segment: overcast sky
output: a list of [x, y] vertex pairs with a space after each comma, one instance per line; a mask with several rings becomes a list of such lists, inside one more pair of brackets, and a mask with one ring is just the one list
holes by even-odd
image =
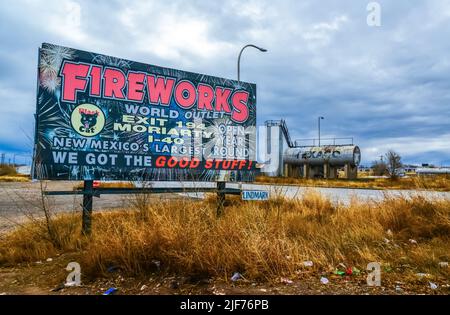
[[405, 162], [450, 164], [450, 1], [440, 0], [416, 1], [377, 1], [381, 6], [381, 26], [368, 26], [367, 21], [367, 0], [340, 1], [166, 1], [92, 1], [61, 0], [49, 1], [3, 1], [0, 10], [0, 152], [23, 153], [32, 150], [29, 137], [33, 137], [38, 49], [42, 41], [152, 64], [229, 78], [236, 78], [236, 60], [240, 48], [249, 42], [269, 49], [266, 54], [250, 48], [244, 52], [241, 62], [241, 80], [257, 83], [257, 108], [259, 125], [268, 119], [285, 119], [294, 139], [317, 137], [317, 116], [323, 116], [322, 137], [353, 137], [362, 150], [362, 163], [368, 164], [389, 149], [398, 151]]

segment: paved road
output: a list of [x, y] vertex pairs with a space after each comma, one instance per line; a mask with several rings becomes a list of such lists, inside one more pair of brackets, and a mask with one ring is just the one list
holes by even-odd
[[[384, 190], [362, 189], [338, 188], [306, 187], [302, 187], [290, 185], [275, 185], [253, 184], [242, 184], [242, 189], [251, 190], [260, 190], [269, 191], [271, 196], [283, 196], [287, 198], [295, 198], [300, 197], [309, 191], [315, 191], [335, 202], [340, 202], [346, 204], [350, 203], [351, 199], [355, 197], [362, 200], [368, 200], [381, 201], [387, 196], [402, 196], [407, 198], [418, 195], [431, 199], [446, 199], [450, 200], [450, 192], [425, 191], [411, 190]], [[196, 187], [200, 188], [205, 187], [215, 187], [215, 183], [207, 183], [185, 182], [181, 183], [155, 182], [152, 187]], [[184, 194], [192, 197], [203, 198], [204, 194], [200, 192], [198, 193], [192, 193]], [[238, 188], [238, 184], [227, 184], [227, 187], [234, 188]]]
[[[329, 198], [334, 202], [341, 202], [347, 205], [353, 197], [365, 200], [373, 200], [378, 201], [383, 199], [386, 195], [391, 196], [399, 196], [410, 197], [414, 195], [420, 195], [432, 199], [450, 199], [450, 192], [419, 191], [409, 190], [381, 190], [359, 189], [335, 188], [318, 188], [281, 185], [243, 184], [241, 188], [251, 190], [264, 190], [269, 191], [271, 196], [280, 195], [289, 198], [295, 198], [300, 197], [309, 191], [313, 190]], [[24, 214], [33, 213], [39, 213], [41, 203], [40, 194], [40, 187], [39, 183], [3, 183], [0, 183], [0, 230], [4, 229], [11, 226], [11, 220], [20, 221], [24, 218]], [[53, 211], [81, 211], [82, 196], [68, 196], [59, 196], [49, 197], [49, 202]], [[130, 196], [124, 195], [103, 195], [99, 198], [94, 198], [94, 210], [98, 211], [104, 209], [123, 208], [129, 205], [129, 200]], [[215, 187], [215, 183], [195, 182], [154, 182], [150, 184], [154, 187], [183, 187], [190, 188], [195, 187], [200, 189], [204, 187]], [[47, 190], [73, 190], [73, 186], [78, 182], [53, 181], [48, 183]], [[175, 194], [166, 194], [154, 196], [155, 199], [164, 198], [183, 198], [185, 195], [193, 198], [204, 198], [204, 193], [199, 192], [197, 193]], [[238, 188], [238, 184], [227, 184], [227, 187], [234, 188]]]
[[[40, 195], [40, 184], [35, 182], [17, 183], [19, 182], [0, 182], [0, 232], [7, 230], [16, 224], [25, 221], [29, 216], [38, 217], [42, 217], [43, 213], [40, 211], [42, 202]], [[50, 208], [56, 212], [64, 211], [65, 212], [81, 210], [82, 196], [68, 196], [49, 197], [49, 202]], [[96, 209], [100, 209], [120, 207], [124, 206], [125, 202], [124, 196], [112, 195], [107, 198], [95, 198], [94, 204]], [[54, 181], [47, 184], [46, 190], [73, 190], [73, 187], [79, 182], [74, 182]]]

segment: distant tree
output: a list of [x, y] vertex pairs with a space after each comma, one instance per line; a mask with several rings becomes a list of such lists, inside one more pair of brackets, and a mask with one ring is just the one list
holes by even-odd
[[375, 161], [373, 162], [371, 167], [372, 169], [373, 175], [378, 176], [383, 176], [388, 174], [387, 169], [387, 165], [384, 161], [380, 160], [381, 161]]
[[391, 179], [397, 179], [399, 175], [399, 172], [402, 166], [401, 157], [399, 154], [392, 150], [389, 150], [385, 155], [387, 163], [387, 170], [388, 174]]

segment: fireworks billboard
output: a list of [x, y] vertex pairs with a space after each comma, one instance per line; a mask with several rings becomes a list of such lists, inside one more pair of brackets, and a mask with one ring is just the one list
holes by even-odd
[[33, 179], [68, 180], [204, 180], [252, 181], [255, 175], [256, 153], [256, 85], [217, 77], [161, 67], [99, 54], [44, 43], [39, 50], [37, 102]]

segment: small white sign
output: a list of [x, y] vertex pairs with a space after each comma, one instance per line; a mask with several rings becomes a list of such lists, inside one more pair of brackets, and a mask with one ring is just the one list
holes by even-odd
[[242, 200], [268, 200], [269, 198], [269, 193], [268, 191], [252, 190], [244, 190], [246, 191], [242, 191]]

